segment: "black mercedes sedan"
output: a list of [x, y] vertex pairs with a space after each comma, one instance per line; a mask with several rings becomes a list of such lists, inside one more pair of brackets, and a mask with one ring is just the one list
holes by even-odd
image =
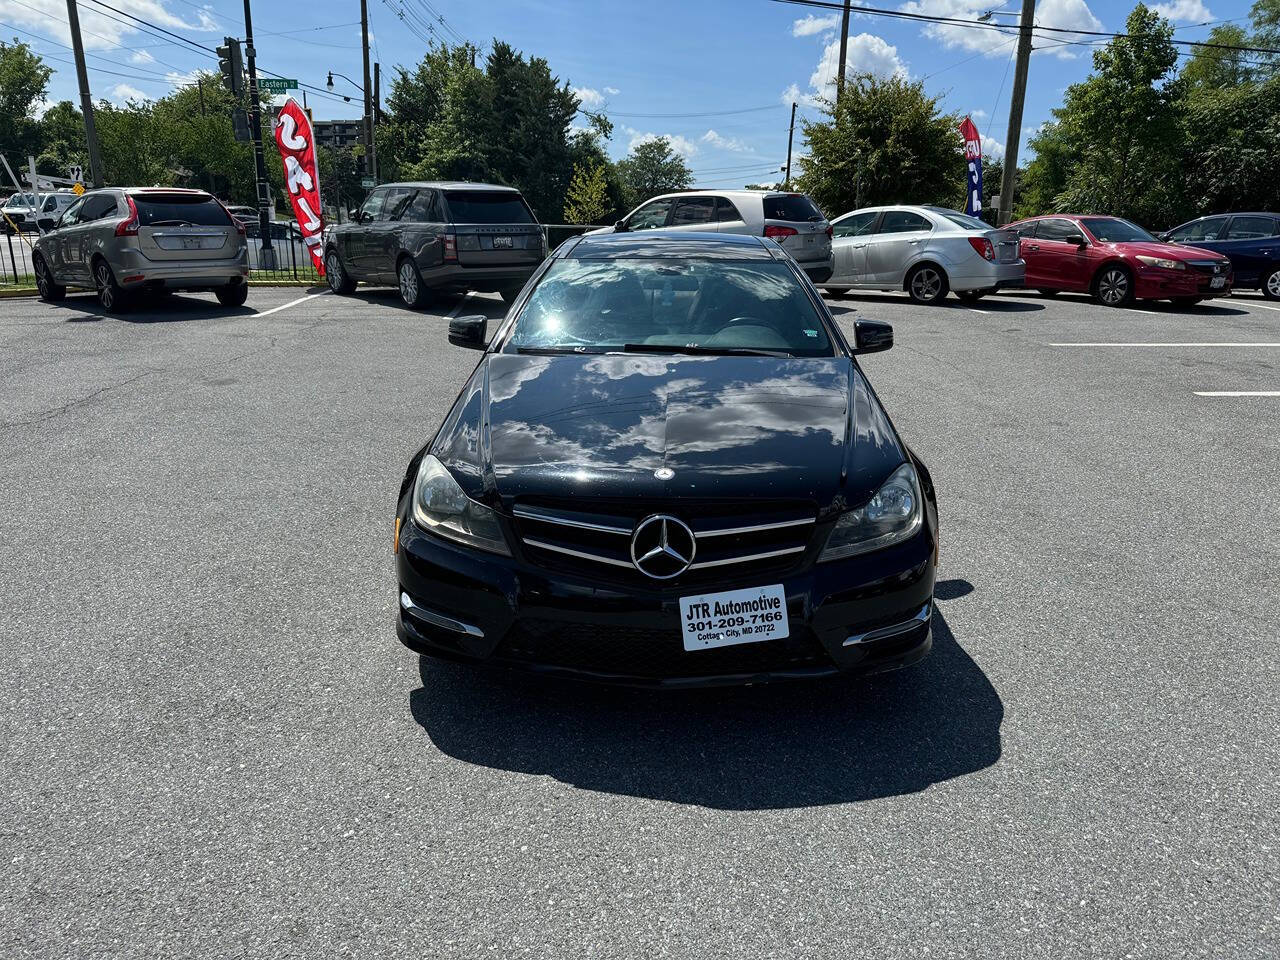
[[411, 461], [400, 491], [395, 536], [399, 638], [413, 651], [458, 661], [499, 663], [585, 678], [643, 685], [712, 685], [893, 669], [919, 660], [929, 651], [938, 536], [936, 497], [929, 472], [898, 435], [855, 357], [892, 346], [889, 325], [859, 320], [851, 345], [798, 265], [773, 240], [728, 234], [655, 233], [590, 235], [563, 243], [529, 281], [486, 347], [483, 316], [451, 322], [451, 339], [472, 338], [485, 352], [436, 435]]

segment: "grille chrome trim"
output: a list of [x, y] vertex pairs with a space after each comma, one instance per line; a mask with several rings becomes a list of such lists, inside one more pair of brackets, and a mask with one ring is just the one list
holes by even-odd
[[850, 636], [844, 640], [842, 646], [847, 647], [888, 639], [911, 631], [926, 623], [931, 619], [932, 609], [932, 600], [923, 606], [920, 611], [908, 620], [895, 624], [877, 628], [863, 633]]
[[731, 528], [702, 531], [695, 531], [695, 538], [707, 538], [760, 532], [806, 525], [816, 524], [816, 518], [804, 518], [802, 519]]
[[581, 529], [630, 536], [633, 531], [629, 528], [624, 528], [575, 520], [568, 518], [548, 515], [531, 511], [517, 506], [513, 511], [514, 515], [522, 518]]
[[696, 562], [687, 569], [694, 570], [751, 562], [804, 552], [808, 548], [804, 545], [748, 555], [737, 556], [723, 559]]
[[612, 565], [630, 569], [636, 569], [630, 561], [624, 561], [588, 552], [576, 550], [528, 538], [521, 540], [525, 545], [588, 560]]

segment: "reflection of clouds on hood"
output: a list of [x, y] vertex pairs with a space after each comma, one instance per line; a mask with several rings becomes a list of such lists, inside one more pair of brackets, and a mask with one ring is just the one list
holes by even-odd
[[514, 398], [520, 391], [524, 384], [537, 378], [550, 367], [553, 356], [527, 358], [527, 362], [519, 365], [506, 364], [495, 374], [494, 364], [490, 363], [489, 389], [491, 402], [502, 402]]
[[[508, 421], [492, 429], [492, 441], [495, 472], [500, 475], [530, 463], [570, 463], [585, 467], [597, 463], [600, 446], [562, 435], [546, 424], [533, 424], [523, 421]], [[610, 457], [607, 466], [641, 469], [655, 469], [662, 464], [662, 456], [647, 455], [639, 449], [637, 455], [622, 462]]]

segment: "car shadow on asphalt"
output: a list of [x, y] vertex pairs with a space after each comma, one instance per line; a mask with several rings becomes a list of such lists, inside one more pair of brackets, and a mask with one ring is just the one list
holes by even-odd
[[[939, 304], [933, 305], [931, 309], [950, 310], [962, 310], [972, 307], [989, 313], [1017, 313], [1045, 310], [1043, 303], [1038, 303], [987, 297], [972, 303], [966, 303], [954, 298], [949, 297]], [[854, 299], [847, 299], [837, 302], [827, 301], [829, 309], [836, 316], [857, 312], [862, 305], [873, 304], [914, 305], [912, 301], [906, 298], [887, 295], [860, 294]]]
[[216, 301], [180, 295], [157, 297], [141, 297], [119, 312], [110, 312], [102, 308], [93, 293], [80, 296], [71, 296], [51, 307], [80, 311], [64, 320], [69, 323], [81, 323], [108, 320], [139, 324], [178, 322], [213, 319], [223, 319], [255, 315], [252, 304], [236, 307], [224, 306]]
[[[1212, 301], [1189, 305], [1178, 304], [1168, 301], [1134, 300], [1123, 309], [1134, 309], [1176, 315], [1209, 316], [1231, 316], [1246, 315], [1248, 311], [1238, 307], [1228, 306], [1229, 301]], [[1041, 302], [1054, 301], [1065, 304], [1102, 306], [1088, 294], [1064, 293], [1047, 298], [1035, 291], [1028, 290], [1002, 295], [1023, 298], [1038, 298]], [[985, 310], [986, 300], [980, 302]]]
[[396, 288], [367, 288], [361, 287], [350, 294], [343, 295], [366, 303], [373, 306], [391, 308], [438, 319], [457, 308], [465, 307], [465, 311], [460, 309], [458, 313], [484, 313], [492, 319], [506, 315], [507, 305], [500, 300], [450, 293], [437, 293], [422, 307], [414, 308], [405, 304]]
[[[999, 760], [1004, 706], [994, 687], [954, 635], [941, 611], [934, 607], [932, 654], [915, 666], [875, 677], [772, 684], [754, 687], [672, 692], [611, 688], [421, 659], [422, 686], [408, 697], [412, 714], [441, 752], [457, 759], [496, 769], [547, 776], [581, 789], [721, 809], [744, 810], [792, 808], [870, 800], [918, 792], [932, 785], [984, 769]], [[944, 603], [973, 589], [966, 581], [939, 582], [935, 597]]]

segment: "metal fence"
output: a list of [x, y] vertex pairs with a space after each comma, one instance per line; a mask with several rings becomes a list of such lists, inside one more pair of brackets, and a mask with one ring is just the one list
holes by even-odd
[[[296, 237], [272, 239], [276, 265], [270, 270], [262, 266], [261, 241], [258, 237], [247, 239], [251, 281], [321, 283], [321, 279], [304, 244]], [[33, 287], [34, 283], [31, 254], [37, 234], [15, 234], [6, 232], [0, 242], [0, 287]], [[596, 228], [590, 225], [549, 224], [545, 226], [549, 250], [553, 250], [565, 240]]]

